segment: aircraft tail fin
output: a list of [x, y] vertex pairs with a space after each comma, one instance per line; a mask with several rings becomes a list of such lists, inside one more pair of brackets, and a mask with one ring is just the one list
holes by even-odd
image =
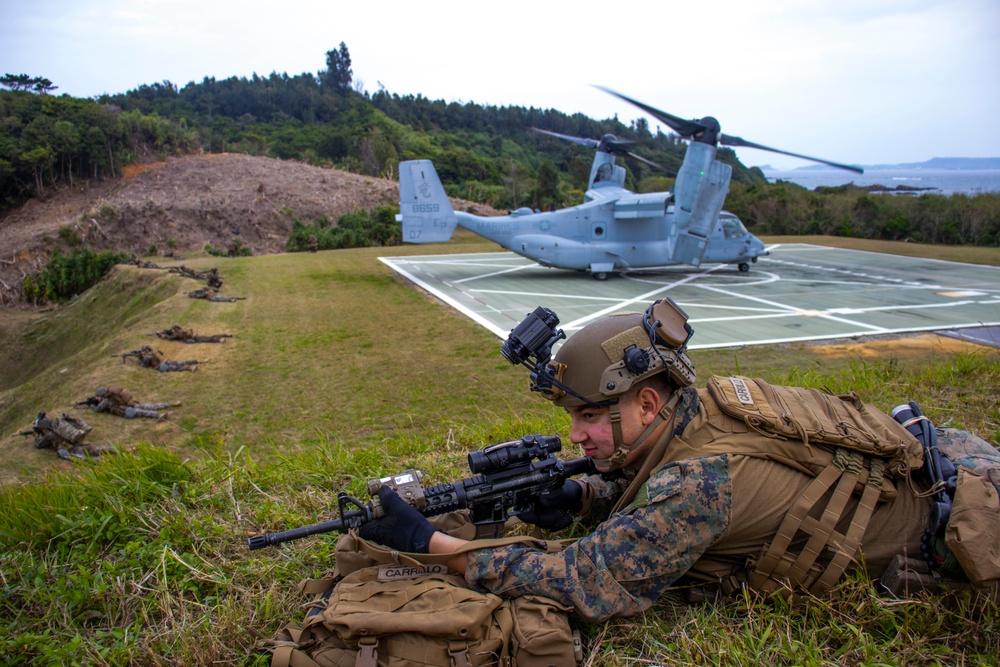
[[454, 212], [432, 162], [428, 160], [403, 161], [399, 165], [400, 205], [403, 241], [411, 243], [423, 243], [444, 242], [450, 239], [457, 223], [457, 217]]

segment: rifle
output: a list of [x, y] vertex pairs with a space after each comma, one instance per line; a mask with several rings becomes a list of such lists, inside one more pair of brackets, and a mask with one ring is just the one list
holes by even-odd
[[[141, 350], [132, 350], [132, 351], [121, 353], [122, 361], [123, 365], [125, 362], [127, 357], [134, 357], [141, 361], [142, 355]], [[112, 356], [117, 356], [116, 354]]]
[[461, 509], [468, 509], [472, 522], [479, 529], [504, 522], [513, 514], [532, 509], [540, 493], [561, 488], [566, 479], [579, 474], [589, 474], [595, 471], [592, 459], [587, 457], [566, 461], [558, 460], [553, 454], [561, 450], [561, 439], [557, 436], [528, 435], [518, 440], [502, 443], [469, 453], [468, 458], [469, 467], [474, 476], [463, 480], [424, 488], [422, 471], [410, 469], [399, 475], [369, 481], [367, 491], [374, 499], [366, 505], [342, 491], [338, 493], [338, 509], [340, 518], [285, 531], [248, 538], [249, 550], [255, 550], [312, 535], [335, 531], [342, 533], [385, 515], [377, 497], [378, 489], [383, 485], [391, 486], [405, 501], [426, 516], [430, 517]]
[[35, 435], [36, 431], [33, 429], [30, 430], [22, 431], [17, 434], [17, 435], [22, 436], [28, 436]]
[[95, 397], [97, 396], [93, 396], [78, 402], [74, 403], [74, 407], [85, 406], [94, 406], [98, 405], [100, 401]]

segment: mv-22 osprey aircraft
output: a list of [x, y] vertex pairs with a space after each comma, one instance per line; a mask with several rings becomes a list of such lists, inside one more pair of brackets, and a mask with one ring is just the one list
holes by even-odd
[[430, 160], [403, 161], [399, 166], [400, 202], [403, 241], [413, 243], [443, 242], [449, 240], [457, 224], [543, 266], [588, 271], [595, 279], [606, 280], [611, 274], [634, 269], [686, 264], [697, 267], [703, 262], [736, 264], [742, 273], [767, 252], [762, 242], [747, 231], [737, 216], [722, 210], [733, 168], [715, 159], [718, 146], [750, 147], [814, 161], [861, 173], [860, 168], [771, 148], [721, 133], [717, 119], [684, 120], [602, 87], [606, 92], [634, 105], [661, 121], [689, 143], [672, 192], [637, 194], [624, 188], [626, 169], [616, 164], [616, 156], [627, 155], [658, 166], [626, 149], [635, 142], [620, 140], [610, 133], [599, 140], [573, 137], [543, 130], [538, 131], [596, 149], [587, 191], [582, 204], [552, 212], [537, 212], [523, 207], [501, 217], [482, 217], [454, 210]]

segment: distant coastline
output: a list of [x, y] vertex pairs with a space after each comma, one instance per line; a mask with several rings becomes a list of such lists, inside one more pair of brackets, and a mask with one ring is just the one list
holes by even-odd
[[[991, 170], [1000, 170], [1000, 157], [984, 158], [950, 157], [936, 157], [926, 161], [914, 163], [858, 165], [866, 171], [936, 170], [974, 170], [978, 171]], [[779, 169], [766, 164], [759, 167], [764, 172], [815, 171], [827, 171], [831, 168], [826, 165], [819, 164], [800, 167], [793, 169]]]
[[818, 168], [804, 168], [789, 170], [762, 169], [769, 182], [790, 182], [810, 190], [846, 186], [861, 190], [899, 195], [939, 194], [946, 195], [958, 194], [973, 195], [1000, 192], [1000, 168], [931, 168], [924, 166], [914, 168], [905, 166], [893, 167], [883, 165], [865, 167], [865, 174], [859, 174], [828, 167]]

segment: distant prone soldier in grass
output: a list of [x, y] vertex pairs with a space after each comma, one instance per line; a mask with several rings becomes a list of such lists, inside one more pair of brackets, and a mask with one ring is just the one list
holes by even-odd
[[133, 255], [131, 263], [138, 268], [151, 269], [161, 269], [165, 268], [147, 260], [143, 260], [138, 257]]
[[34, 421], [30, 430], [22, 431], [19, 435], [34, 435], [34, 447], [38, 449], [50, 448], [54, 450], [61, 459], [68, 460], [98, 460], [103, 453], [115, 453], [114, 448], [106, 447], [98, 447], [82, 441], [93, 428], [82, 420], [64, 414], [57, 418], [49, 418], [43, 410]]
[[207, 283], [210, 288], [218, 289], [221, 288], [223, 283], [218, 273], [217, 268], [213, 267], [204, 274], [204, 277]]
[[203, 299], [214, 302], [233, 302], [244, 299], [246, 297], [226, 297], [219, 295], [217, 289], [209, 287], [199, 289], [186, 293], [190, 298]]
[[173, 341], [178, 341], [190, 344], [199, 343], [224, 343], [226, 338], [234, 336], [227, 333], [208, 335], [204, 335], [196, 334], [192, 328], [175, 324], [170, 328], [155, 332], [155, 335], [164, 340]]
[[185, 277], [197, 280], [205, 280], [209, 287], [217, 289], [221, 287], [223, 283], [216, 267], [205, 270], [198, 270], [182, 265], [168, 268], [168, 272], [176, 273]]
[[128, 357], [135, 357], [140, 365], [144, 367], [153, 368], [161, 372], [192, 371], [196, 371], [198, 366], [199, 360], [175, 361], [166, 359], [165, 355], [160, 351], [155, 349], [148, 345], [144, 345], [138, 350], [133, 350], [122, 354], [123, 364]]
[[105, 412], [128, 419], [140, 417], [164, 420], [168, 417], [169, 413], [162, 413], [158, 411], [171, 407], [177, 407], [181, 406], [181, 401], [168, 402], [140, 403], [126, 390], [121, 387], [99, 387], [91, 397], [77, 403], [76, 406], [85, 405], [95, 412]]

